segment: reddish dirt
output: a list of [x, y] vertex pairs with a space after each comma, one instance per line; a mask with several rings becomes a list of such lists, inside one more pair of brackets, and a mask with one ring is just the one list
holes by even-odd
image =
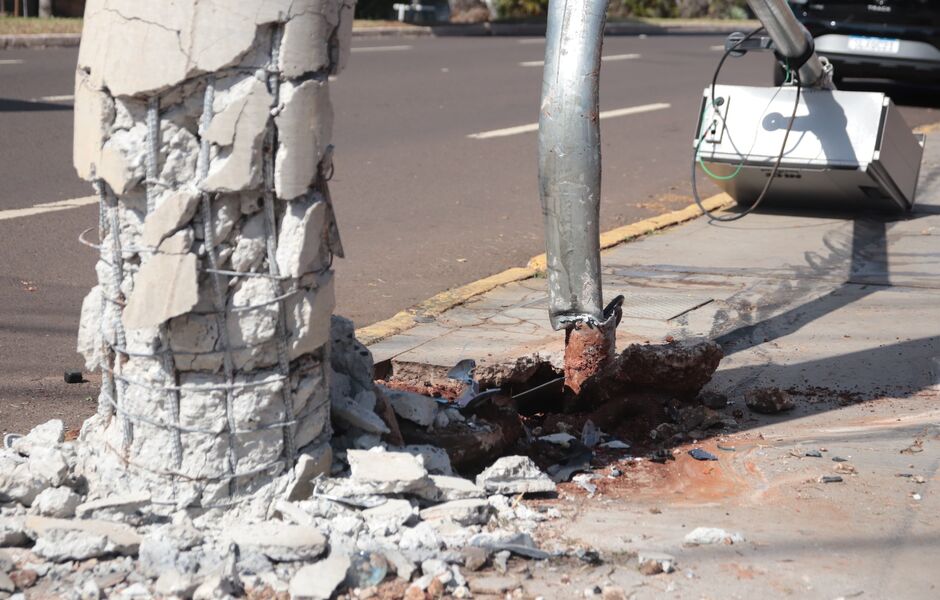
[[585, 381], [596, 375], [612, 360], [615, 350], [615, 328], [605, 326], [591, 326], [585, 323], [579, 323], [566, 331], [564, 366], [565, 384], [574, 394], [579, 394]]

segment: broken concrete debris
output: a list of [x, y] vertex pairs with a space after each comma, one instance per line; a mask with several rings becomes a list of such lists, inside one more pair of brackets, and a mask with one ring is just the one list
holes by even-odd
[[730, 544], [741, 543], [745, 541], [743, 534], [736, 532], [730, 532], [720, 528], [704, 527], [698, 527], [684, 536], [684, 543], [691, 545]]
[[522, 456], [507, 456], [499, 459], [492, 465], [479, 474], [476, 479], [476, 484], [487, 492], [495, 494], [511, 494], [544, 493], [554, 492], [556, 488], [554, 481], [539, 469], [530, 458]]

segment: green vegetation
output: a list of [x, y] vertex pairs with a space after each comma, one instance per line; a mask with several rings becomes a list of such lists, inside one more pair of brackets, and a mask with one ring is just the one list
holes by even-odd
[[0, 35], [37, 34], [82, 33], [82, 18], [38, 18], [6, 17], [0, 17]]
[[[748, 14], [745, 8], [746, 0], [612, 0], [607, 14], [610, 21], [640, 18], [693, 18], [746, 19]], [[523, 19], [535, 17], [544, 17], [549, 0], [498, 0], [497, 4], [500, 19]]]

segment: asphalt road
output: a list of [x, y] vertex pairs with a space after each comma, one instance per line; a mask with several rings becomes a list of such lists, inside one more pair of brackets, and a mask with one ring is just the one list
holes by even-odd
[[[514, 266], [541, 252], [541, 220], [536, 183], [536, 135], [522, 127], [537, 122], [544, 44], [537, 38], [356, 39], [351, 65], [334, 83], [336, 164], [332, 191], [347, 258], [336, 262], [338, 310], [361, 326], [383, 319], [438, 292]], [[0, 318], [0, 431], [17, 430], [56, 416], [74, 426], [94, 408], [97, 380], [69, 387], [62, 383], [62, 369], [81, 366], [74, 345], [81, 299], [94, 282], [94, 251], [78, 244], [77, 234], [96, 223], [95, 206], [31, 215], [3, 212], [91, 194], [90, 185], [77, 179], [71, 167], [71, 92], [76, 49], [0, 51]], [[608, 37], [601, 77], [601, 110], [631, 113], [602, 120], [604, 166], [602, 228], [607, 229], [686, 205], [691, 201], [687, 179], [691, 139], [701, 94], [720, 55], [721, 36]], [[894, 89], [911, 126], [940, 121], [936, 91]], [[729, 61], [723, 82], [770, 84], [771, 57], [756, 55]]]

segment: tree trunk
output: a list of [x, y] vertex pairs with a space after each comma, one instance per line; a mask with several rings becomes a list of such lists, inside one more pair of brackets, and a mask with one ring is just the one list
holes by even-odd
[[84, 425], [82, 437], [95, 452], [86, 464], [88, 480], [112, 493], [149, 491], [156, 504], [218, 507], [272, 488], [303, 453], [319, 453], [329, 441], [329, 330], [334, 301], [332, 259], [342, 255], [326, 181], [332, 172], [332, 115], [327, 76], [340, 71], [349, 51], [354, 0], [266, 0], [247, 12], [244, 1], [98, 0], [87, 7], [76, 80], [74, 158], [78, 175], [92, 182], [100, 197], [98, 284], [84, 300], [78, 350], [103, 373], [98, 414]]

